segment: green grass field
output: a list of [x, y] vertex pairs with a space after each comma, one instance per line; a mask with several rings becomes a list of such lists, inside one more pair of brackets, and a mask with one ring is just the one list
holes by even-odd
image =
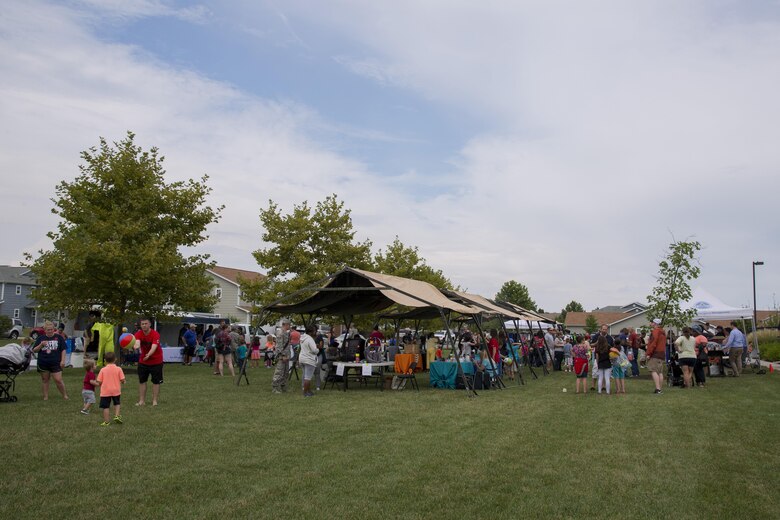
[[297, 391], [282, 395], [270, 394], [270, 369], [251, 369], [251, 386], [236, 387], [231, 379], [213, 376], [207, 366], [167, 366], [160, 407], [132, 407], [138, 393], [135, 375], [129, 373], [123, 396], [125, 424], [99, 428], [99, 414], [79, 415], [81, 369], [66, 370], [66, 384], [73, 399], [64, 402], [52, 386], [52, 399], [42, 402], [38, 375], [30, 371], [17, 379], [18, 403], [0, 403], [0, 425], [5, 471], [0, 483], [0, 518], [114, 517], [119, 518], [485, 518], [551, 517], [556, 518], [777, 518], [780, 514], [779, 486], [780, 374], [711, 379], [706, 389], [665, 388], [663, 396], [652, 395], [649, 376], [628, 381], [628, 396], [574, 395], [574, 378], [561, 372], [470, 399], [461, 391], [428, 389], [426, 373], [418, 377], [423, 391], [382, 392], [373, 388], [322, 391], [313, 399], [303, 399]]

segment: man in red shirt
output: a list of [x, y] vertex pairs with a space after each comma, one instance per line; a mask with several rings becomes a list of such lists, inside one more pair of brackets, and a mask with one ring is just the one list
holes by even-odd
[[136, 350], [140, 349], [138, 365], [139, 387], [139, 400], [135, 406], [144, 406], [145, 402], [148, 378], [151, 376], [152, 382], [152, 406], [157, 406], [159, 394], [160, 386], [163, 382], [163, 355], [160, 346], [160, 338], [159, 333], [151, 328], [151, 320], [148, 318], [143, 318], [140, 322], [141, 329], [135, 333], [136, 343]]
[[653, 328], [646, 348], [647, 366], [651, 373], [656, 387], [653, 393], [658, 394], [662, 394], [663, 373], [666, 368], [665, 364], [666, 356], [666, 336], [660, 319], [657, 318], [653, 320]]

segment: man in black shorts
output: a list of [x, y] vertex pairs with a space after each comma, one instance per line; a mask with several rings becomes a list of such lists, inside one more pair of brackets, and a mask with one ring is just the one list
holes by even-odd
[[163, 355], [160, 345], [160, 338], [159, 333], [151, 328], [151, 320], [148, 318], [143, 318], [140, 322], [141, 329], [135, 333], [136, 343], [136, 350], [140, 349], [138, 365], [139, 387], [139, 400], [135, 406], [143, 406], [145, 402], [148, 378], [151, 376], [152, 382], [152, 406], [157, 406], [159, 394], [160, 386], [163, 382]]

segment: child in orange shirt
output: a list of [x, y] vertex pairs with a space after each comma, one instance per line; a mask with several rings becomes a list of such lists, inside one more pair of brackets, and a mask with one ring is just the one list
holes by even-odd
[[99, 407], [103, 410], [103, 421], [100, 426], [109, 426], [109, 410], [111, 402], [113, 401], [115, 415], [112, 421], [119, 424], [123, 422], [120, 413], [120, 409], [121, 385], [125, 383], [125, 377], [122, 369], [115, 364], [116, 355], [112, 352], [107, 352], [104, 356], [104, 360], [107, 364], [99, 372], [96, 382], [100, 389], [100, 403]]

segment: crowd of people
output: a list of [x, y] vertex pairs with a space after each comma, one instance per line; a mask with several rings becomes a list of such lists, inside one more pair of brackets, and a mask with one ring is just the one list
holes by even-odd
[[[656, 395], [663, 393], [664, 375], [678, 368], [682, 388], [704, 387], [712, 354], [721, 359], [727, 354], [721, 365], [730, 369], [732, 376], [739, 377], [742, 370], [744, 353], [750, 348], [736, 321], [729, 327], [695, 332], [689, 327], [683, 328], [679, 337], [669, 342], [660, 320], [655, 319], [646, 335], [628, 327], [613, 337], [603, 325], [595, 334], [573, 334], [551, 328], [526, 336], [508, 336], [504, 331], [472, 332], [465, 325], [457, 335], [457, 349], [446, 356], [441, 340], [428, 333], [415, 338], [407, 331], [401, 341], [407, 351], [420, 353], [422, 366], [427, 369], [432, 362], [458, 359], [473, 364], [477, 373], [513, 379], [523, 364], [570, 373], [576, 377], [575, 393], [588, 393], [588, 388], [598, 394], [627, 393], [626, 379], [640, 376], [640, 365], [651, 373]], [[199, 333], [195, 325], [186, 325], [180, 332], [184, 366], [191, 366], [195, 359], [215, 368], [213, 374], [235, 376], [235, 368], [261, 368], [274, 369], [271, 385], [272, 393], [287, 392], [291, 368], [300, 367], [302, 374], [302, 395], [309, 398], [321, 388], [335, 361], [344, 360], [346, 355], [373, 361], [391, 359], [399, 351], [394, 338], [386, 339], [377, 326], [366, 339], [354, 329], [338, 338], [332, 328], [324, 334], [314, 325], [307, 326], [303, 332], [291, 328], [290, 319], [282, 319], [274, 334], [247, 336], [237, 327], [222, 323], [216, 327], [210, 325]], [[114, 423], [121, 423], [121, 387], [125, 379], [116, 354], [106, 351], [100, 372], [95, 373], [96, 360], [85, 357], [81, 413], [87, 415], [97, 400], [95, 392], [99, 390], [105, 425], [109, 425], [108, 412], [111, 403], [115, 408]], [[157, 406], [163, 378], [163, 357], [159, 333], [151, 327], [152, 319], [142, 317], [134, 334], [135, 344], [132, 352], [138, 365], [139, 397], [136, 406], [145, 406], [149, 379], [152, 385], [151, 406]], [[64, 327], [46, 321], [43, 333], [33, 342], [29, 337], [22, 340], [37, 356], [37, 369], [41, 377], [43, 399], [47, 400], [52, 379], [63, 399], [69, 399], [62, 377], [62, 369], [67, 365]], [[95, 352], [100, 342], [100, 311], [91, 311], [84, 341]]]

